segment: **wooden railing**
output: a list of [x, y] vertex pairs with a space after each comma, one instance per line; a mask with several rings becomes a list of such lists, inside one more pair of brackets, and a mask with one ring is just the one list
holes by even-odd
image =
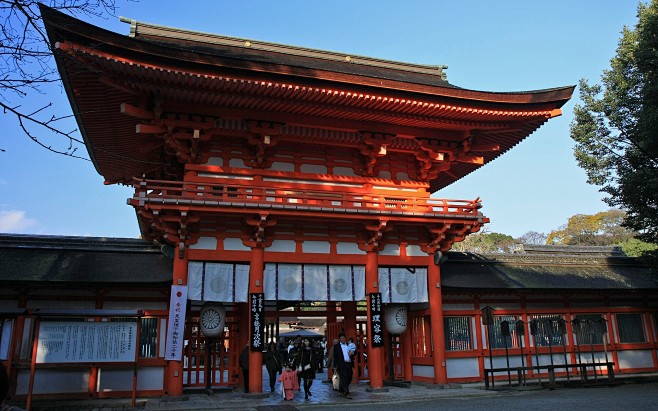
[[214, 184], [155, 180], [135, 179], [135, 193], [130, 204], [138, 207], [147, 204], [206, 206], [243, 207], [338, 212], [375, 212], [423, 216], [440, 214], [474, 218], [479, 217], [480, 200], [454, 200], [407, 196], [396, 193], [387, 194], [373, 193], [357, 193], [334, 190], [321, 190], [311, 191], [304, 189], [277, 188], [272, 186], [232, 184]]

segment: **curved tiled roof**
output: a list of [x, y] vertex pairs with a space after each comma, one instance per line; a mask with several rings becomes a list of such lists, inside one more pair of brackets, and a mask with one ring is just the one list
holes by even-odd
[[59, 283], [92, 284], [162, 284], [171, 283], [173, 262], [161, 252], [160, 248], [152, 243], [141, 240], [94, 237], [73, 237], [0, 234], [0, 282], [15, 285], [23, 283], [44, 282], [55, 285]]
[[[658, 277], [636, 259], [623, 256], [611, 248], [601, 247], [542, 247], [539, 253], [537, 248], [518, 254], [484, 254], [446, 252], [448, 259], [441, 267], [442, 283], [444, 290], [468, 291], [487, 290], [515, 291], [526, 290], [531, 291], [588, 290], [627, 291], [658, 290]], [[22, 283], [81, 284], [171, 284], [173, 261], [164, 255], [157, 245], [142, 240], [117, 238], [44, 236], [0, 234], [0, 283], [18, 284]]]
[[[134, 176], [161, 179], [172, 175], [171, 165], [161, 151], [148, 149], [143, 136], [135, 132], [140, 120], [121, 113], [119, 108], [123, 103], [138, 106], [151, 96], [157, 96], [173, 111], [190, 111], [212, 123], [224, 118], [255, 119], [308, 127], [395, 134], [407, 141], [410, 137], [437, 141], [438, 137], [459, 145], [468, 133], [474, 132], [478, 142], [469, 153], [488, 163], [512, 148], [551, 118], [561, 113], [560, 109], [571, 97], [574, 86], [522, 92], [495, 92], [471, 90], [456, 87], [444, 80], [439, 66], [424, 66], [226, 37], [134, 22], [134, 37], [123, 36], [88, 24], [43, 6], [42, 13], [60, 73], [90, 155], [98, 172], [110, 183], [131, 183]], [[477, 169], [482, 162], [454, 162], [451, 169], [430, 182], [430, 191], [437, 191]], [[483, 149], [497, 145], [498, 150]]]
[[658, 290], [658, 278], [649, 267], [641, 263], [638, 259], [627, 257], [610, 247], [572, 247], [532, 246], [523, 253], [513, 254], [495, 254], [447, 253], [448, 259], [441, 268], [442, 286], [447, 289], [460, 290], [637, 290]]

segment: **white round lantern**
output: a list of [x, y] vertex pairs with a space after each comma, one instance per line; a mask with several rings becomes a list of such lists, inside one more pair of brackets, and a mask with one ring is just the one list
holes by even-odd
[[387, 329], [390, 334], [396, 335], [400, 335], [406, 330], [407, 326], [407, 318], [408, 310], [406, 305], [400, 304], [388, 304], [385, 309], [385, 324]]
[[223, 304], [215, 302], [207, 302], [201, 307], [200, 314], [200, 330], [205, 336], [214, 337], [221, 335], [224, 330], [226, 319], [226, 311]]

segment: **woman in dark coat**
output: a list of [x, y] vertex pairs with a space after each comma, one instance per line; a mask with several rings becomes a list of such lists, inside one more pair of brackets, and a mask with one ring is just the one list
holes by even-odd
[[269, 381], [271, 392], [274, 392], [274, 388], [276, 381], [276, 375], [282, 371], [283, 361], [281, 354], [274, 343], [270, 343], [267, 348], [267, 351], [265, 351], [263, 359], [267, 369], [269, 376]]
[[308, 338], [304, 339], [302, 348], [297, 351], [293, 364], [297, 369], [304, 381], [305, 399], [307, 399], [312, 395], [310, 391], [315, 376], [317, 363], [315, 351], [311, 345]]

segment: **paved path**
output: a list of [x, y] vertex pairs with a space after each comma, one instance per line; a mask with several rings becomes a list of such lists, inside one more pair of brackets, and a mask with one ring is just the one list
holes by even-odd
[[[270, 393], [267, 373], [264, 373], [263, 387], [267, 390], [261, 394], [245, 394], [240, 391], [220, 392], [209, 395], [204, 392], [185, 395], [179, 398], [171, 398], [163, 397], [138, 399], [137, 408], [151, 411], [170, 410], [249, 410], [264, 411], [268, 410], [327, 409], [344, 409], [351, 406], [375, 410], [392, 409], [432, 409], [430, 405], [438, 401], [443, 403], [468, 399], [475, 403], [486, 404], [482, 410], [487, 410], [486, 405], [501, 399], [511, 400], [515, 397], [521, 396], [530, 398], [539, 394], [548, 398], [560, 398], [567, 392], [575, 392], [575, 389], [565, 388], [552, 391], [537, 387], [520, 389], [516, 388], [508, 389], [497, 383], [497, 390], [485, 390], [483, 384], [452, 384], [447, 387], [426, 384], [414, 383], [409, 388], [387, 387], [386, 391], [371, 392], [368, 382], [353, 384], [351, 390], [353, 399], [345, 399], [332, 389], [331, 384], [322, 381], [328, 377], [326, 373], [319, 373], [313, 385], [311, 398], [305, 401], [303, 390], [297, 392], [293, 401], [284, 401], [278, 391], [278, 382], [274, 393]], [[131, 410], [130, 400], [121, 400], [65, 401], [48, 402], [34, 401], [33, 411], [63, 411], [67, 410], [96, 411]], [[610, 390], [614, 391], [621, 387], [584, 390], [591, 392]], [[644, 384], [654, 390], [658, 385], [654, 383]], [[416, 402], [418, 406], [409, 405]], [[633, 410], [645, 409], [640, 407]]]

